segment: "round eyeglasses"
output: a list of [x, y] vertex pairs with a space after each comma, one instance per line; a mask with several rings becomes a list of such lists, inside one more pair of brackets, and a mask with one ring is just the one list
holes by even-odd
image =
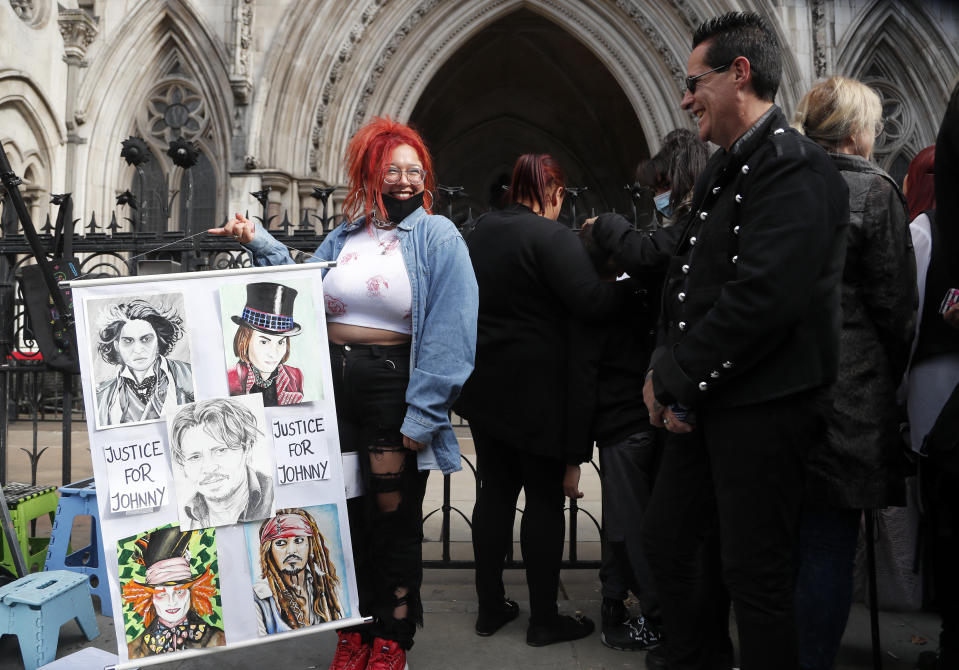
[[391, 185], [396, 184], [400, 181], [401, 177], [405, 174], [409, 185], [419, 185], [424, 182], [426, 175], [426, 171], [421, 168], [413, 167], [414, 168], [402, 169], [392, 166], [383, 170], [383, 176], [384, 182]]
[[697, 84], [699, 79], [711, 73], [721, 71], [729, 68], [734, 62], [729, 63], [712, 69], [694, 76], [690, 76], [685, 79], [686, 87], [691, 94], [695, 93]]

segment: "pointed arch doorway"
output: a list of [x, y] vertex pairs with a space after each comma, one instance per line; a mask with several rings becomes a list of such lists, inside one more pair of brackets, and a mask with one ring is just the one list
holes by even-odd
[[[627, 211], [631, 201], [625, 187], [632, 184], [637, 163], [649, 155], [643, 129], [625, 94], [602, 62], [573, 35], [533, 11], [519, 9], [478, 32], [442, 66], [421, 95], [409, 119], [422, 132], [433, 153], [439, 183], [463, 187], [468, 195], [457, 202], [455, 217], [460, 224], [469, 207], [475, 216], [494, 205], [518, 155], [529, 152], [553, 154], [568, 173], [568, 186], [588, 187], [577, 202], [577, 220], [592, 209]], [[569, 224], [568, 202], [561, 217]]]

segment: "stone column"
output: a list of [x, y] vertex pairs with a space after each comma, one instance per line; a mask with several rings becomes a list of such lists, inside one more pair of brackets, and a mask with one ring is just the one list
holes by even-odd
[[85, 56], [86, 50], [98, 34], [97, 21], [83, 9], [67, 9], [60, 6], [58, 18], [59, 27], [64, 43], [64, 62], [68, 65], [65, 118], [68, 134], [65, 173], [65, 189], [70, 192], [76, 192], [78, 187], [76, 171], [76, 163], [77, 145], [86, 143], [86, 138], [80, 136], [77, 128], [85, 123], [85, 112], [76, 108], [77, 89], [80, 69], [88, 66]]
[[[283, 220], [284, 210], [284, 205], [287, 201], [286, 194], [289, 189], [292, 180], [288, 175], [278, 172], [263, 172], [261, 176], [263, 187], [270, 187], [269, 197], [266, 215], [268, 219], [274, 216], [268, 227], [271, 230], [278, 230]], [[287, 211], [289, 207], [287, 204]]]
[[317, 213], [318, 201], [313, 194], [314, 187], [318, 187], [324, 184], [318, 180], [314, 179], [301, 179], [297, 181], [298, 208], [296, 222], [298, 226], [303, 217], [307, 216], [309, 221], [315, 226], [319, 223], [311, 216]]

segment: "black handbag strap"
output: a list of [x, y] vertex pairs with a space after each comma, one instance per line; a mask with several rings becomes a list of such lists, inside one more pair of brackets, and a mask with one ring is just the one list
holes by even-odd
[[74, 229], [72, 197], [70, 193], [59, 196], [61, 199], [55, 226], [53, 256], [55, 258], [70, 258], [73, 254], [73, 239]]
[[67, 305], [54, 277], [50, 263], [47, 259], [42, 245], [19, 190], [22, 180], [13, 172], [6, 153], [0, 143], [0, 178], [17, 213], [22, 228], [36, 260], [42, 271], [44, 280], [53, 299], [56, 308], [59, 313], [58, 319], [68, 312]]

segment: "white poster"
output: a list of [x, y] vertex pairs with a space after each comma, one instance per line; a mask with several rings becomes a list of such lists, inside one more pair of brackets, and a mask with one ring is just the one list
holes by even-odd
[[[324, 316], [321, 263], [264, 268], [72, 282], [81, 368], [90, 442], [121, 666], [133, 668], [203, 654], [246, 641], [263, 641], [360, 622], [344, 490], [353, 475], [345, 475], [340, 454]], [[324, 580], [323, 598], [292, 609], [277, 605], [289, 589], [307, 578]]]

